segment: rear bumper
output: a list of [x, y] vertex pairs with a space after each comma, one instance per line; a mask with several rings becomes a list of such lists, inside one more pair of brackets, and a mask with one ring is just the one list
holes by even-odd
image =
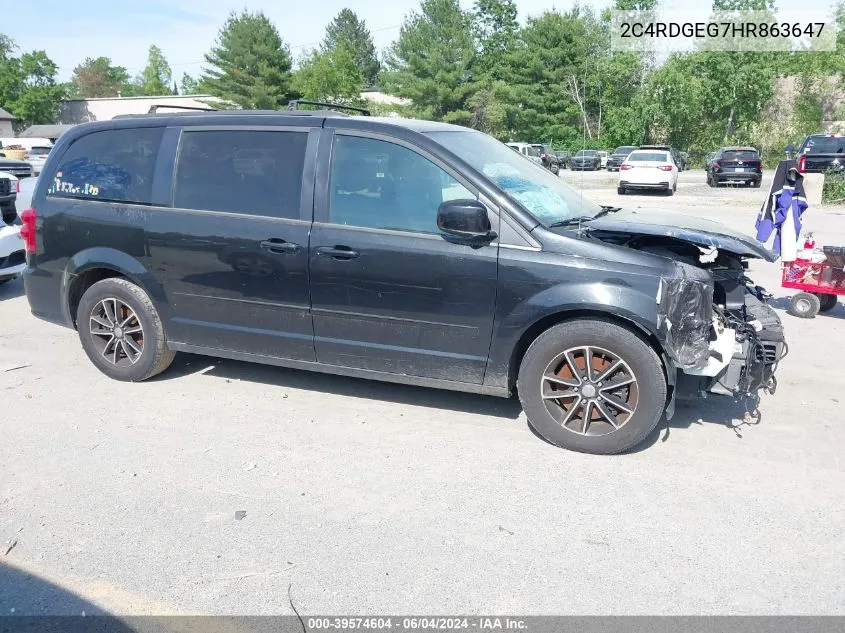
[[635, 182], [631, 182], [623, 180], [619, 180], [619, 186], [628, 189], [646, 189], [665, 190], [671, 188], [671, 183], [667, 181], [663, 182], [649, 183]]
[[726, 181], [730, 180], [739, 181], [754, 181], [762, 178], [762, 172], [713, 172], [713, 178], [719, 181]]

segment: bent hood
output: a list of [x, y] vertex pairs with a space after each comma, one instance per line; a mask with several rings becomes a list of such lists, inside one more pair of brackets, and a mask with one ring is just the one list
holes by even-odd
[[768, 262], [774, 262], [778, 256], [751, 236], [733, 230], [721, 223], [676, 212], [657, 210], [624, 209], [583, 223], [590, 230], [671, 237], [682, 240], [704, 247], [712, 247], [741, 256], [760, 258]]

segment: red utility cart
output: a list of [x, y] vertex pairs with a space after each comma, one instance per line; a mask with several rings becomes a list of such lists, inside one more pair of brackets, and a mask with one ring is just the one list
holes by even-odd
[[837, 296], [845, 294], [845, 248], [826, 246], [822, 249], [826, 258], [823, 262], [815, 262], [805, 259], [797, 259], [793, 262], [785, 263], [782, 270], [782, 287], [802, 291], [791, 298], [790, 313], [801, 318], [813, 318], [817, 313], [832, 310], [837, 305]]

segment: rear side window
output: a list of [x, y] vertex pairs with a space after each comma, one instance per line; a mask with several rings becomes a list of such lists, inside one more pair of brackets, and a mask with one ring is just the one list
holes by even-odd
[[627, 160], [631, 162], [643, 162], [647, 161], [664, 162], [668, 162], [668, 157], [667, 153], [661, 152], [634, 152], [629, 155]]
[[48, 190], [48, 195], [54, 197], [114, 201], [141, 204], [151, 204], [153, 175], [164, 128], [127, 128], [95, 132], [77, 139], [63, 155]]
[[229, 212], [281, 218], [299, 219], [301, 188], [307, 141], [307, 131], [272, 131], [226, 130], [222, 131], [184, 131], [181, 138], [175, 179], [174, 206], [187, 209]]
[[759, 158], [757, 151], [747, 150], [731, 150], [722, 152], [721, 159], [727, 161], [736, 161], [755, 160]]

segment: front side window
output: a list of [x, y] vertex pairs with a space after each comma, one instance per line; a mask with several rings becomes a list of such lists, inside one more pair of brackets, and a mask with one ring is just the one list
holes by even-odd
[[446, 201], [477, 198], [469, 190], [428, 159], [403, 146], [380, 140], [355, 136], [337, 135], [334, 144], [331, 170], [329, 215], [331, 223], [360, 227], [437, 234], [437, 214], [440, 204]]
[[105, 130], [86, 135], [74, 141], [63, 156], [46, 194], [52, 197], [73, 198], [141, 204], [151, 204], [152, 184], [163, 128], [127, 128], [125, 129]]
[[[513, 155], [506, 145], [483, 133], [471, 130], [427, 132], [428, 136], [453, 153], [479, 172], [483, 174], [505, 193], [521, 205], [540, 221], [549, 224], [585, 216], [596, 216], [602, 208], [568, 185], [559, 177], [541, 166]], [[576, 156], [583, 156], [586, 152], [582, 150]]]
[[308, 132], [289, 131], [221, 130], [217, 131], [184, 131], [181, 138], [175, 178], [174, 206], [178, 208], [237, 213], [299, 220], [302, 179]]

